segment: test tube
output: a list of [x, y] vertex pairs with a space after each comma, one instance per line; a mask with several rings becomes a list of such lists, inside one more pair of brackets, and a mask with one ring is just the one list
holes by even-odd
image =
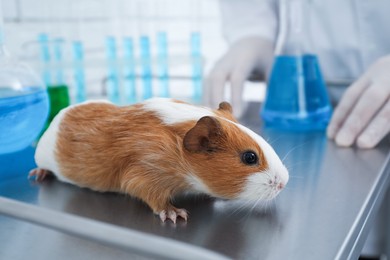
[[40, 47], [40, 54], [41, 60], [43, 64], [42, 74], [42, 78], [46, 86], [48, 86], [51, 84], [51, 80], [50, 65], [50, 60], [49, 41], [49, 37], [47, 33], [40, 33], [38, 36], [38, 40]]
[[150, 45], [150, 41], [149, 36], [143, 35], [140, 38], [140, 45], [141, 59], [142, 73], [141, 77], [143, 84], [143, 99], [147, 99], [151, 97], [152, 97], [153, 93], [152, 92], [152, 77], [151, 60]]
[[[118, 12], [121, 15], [118, 17], [122, 18], [120, 21], [120, 32], [124, 34], [122, 38], [123, 58], [123, 77], [124, 75], [123, 85], [125, 104], [132, 104], [137, 102], [136, 75], [135, 45], [134, 38], [137, 25], [136, 24], [136, 3], [133, 1], [122, 0], [118, 2], [120, 4]], [[129, 23], [126, 21], [130, 20]]]
[[193, 92], [193, 101], [199, 104], [202, 98], [202, 78], [203, 70], [202, 66], [201, 45], [201, 37], [200, 32], [192, 32], [191, 35], [191, 48], [192, 66], [192, 70]]
[[164, 21], [163, 20], [163, 15], [166, 14], [166, 9], [167, 5], [166, 1], [162, 0], [156, 0], [154, 4], [155, 8], [155, 15], [158, 19], [157, 23], [157, 62], [159, 82], [159, 93], [158, 93], [160, 97], [169, 97], [170, 93], [169, 92], [169, 72], [168, 49], [168, 34], [164, 29], [162, 25]]
[[110, 101], [116, 104], [120, 104], [120, 100], [119, 79], [117, 65], [117, 52], [116, 41], [115, 37], [111, 36], [107, 36], [106, 39], [106, 50], [108, 70], [108, 78], [106, 82], [107, 86], [107, 91], [108, 97]]
[[50, 111], [47, 123], [47, 127], [58, 113], [64, 108], [70, 105], [69, 89], [65, 82], [62, 64], [63, 55], [62, 55], [64, 39], [60, 36], [61, 34], [62, 27], [59, 17], [54, 15], [52, 2], [43, 4], [42, 9], [44, 17], [51, 18], [43, 26], [46, 32], [41, 37], [41, 44], [47, 46], [42, 46], [45, 50], [47, 57], [45, 57], [47, 64], [50, 64], [50, 71], [48, 70], [50, 79], [47, 82], [47, 91], [49, 95], [50, 105]]
[[54, 75], [54, 83], [48, 86], [48, 91], [50, 99], [50, 108], [49, 121], [52, 121], [57, 114], [65, 107], [69, 106], [70, 102], [68, 86], [65, 84], [64, 75], [62, 67], [62, 62], [63, 58], [62, 53], [62, 49], [64, 41], [62, 38], [55, 38], [52, 42], [53, 50], [54, 72], [53, 77]]
[[53, 47], [55, 66], [55, 78], [56, 84], [60, 85], [64, 84], [64, 75], [62, 67], [62, 58], [63, 60], [62, 53], [62, 48], [64, 41], [62, 38], [55, 38], [53, 41]]
[[202, 80], [203, 70], [202, 63], [201, 40], [201, 35], [199, 25], [199, 20], [200, 2], [197, 0], [191, 0], [191, 11], [193, 15], [192, 20], [192, 30], [190, 36], [190, 47], [192, 66], [192, 71], [193, 93], [193, 101], [196, 103], [200, 103], [202, 99]]
[[140, 36], [139, 41], [140, 51], [141, 73], [142, 87], [143, 89], [142, 98], [145, 99], [151, 98], [153, 96], [152, 83], [152, 78], [151, 55], [150, 38], [148, 34], [149, 30], [148, 25], [150, 17], [148, 17], [146, 13], [150, 11], [150, 7], [148, 2], [139, 0], [137, 3], [137, 10], [140, 17], [138, 25], [139, 29]]
[[127, 36], [123, 38], [124, 60], [124, 78], [125, 76], [124, 85], [126, 103], [130, 103], [131, 104], [137, 102], [136, 83], [135, 67], [134, 44], [133, 37]]
[[168, 62], [168, 46], [167, 33], [165, 32], [158, 32], [157, 37], [158, 55], [159, 79], [160, 83], [159, 96], [164, 97], [169, 97], [170, 93], [169, 92], [169, 83]]
[[77, 103], [82, 102], [86, 100], [86, 88], [85, 83], [84, 62], [84, 51], [83, 44], [80, 40], [76, 40], [72, 42], [73, 57], [74, 77], [76, 89], [75, 87], [75, 92], [76, 101]]
[[87, 2], [81, 2], [77, 0], [73, 0], [70, 5], [72, 14], [76, 20], [76, 26], [75, 30], [72, 30], [73, 36], [72, 44], [73, 64], [73, 72], [75, 87], [75, 100], [77, 103], [82, 102], [86, 100], [86, 92], [87, 94], [86, 86], [84, 62], [85, 60], [85, 54], [84, 45], [82, 40], [83, 18], [85, 13], [89, 7]]

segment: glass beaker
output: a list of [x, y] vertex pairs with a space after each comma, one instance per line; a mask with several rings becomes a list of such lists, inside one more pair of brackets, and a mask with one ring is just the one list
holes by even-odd
[[12, 58], [8, 53], [5, 47], [4, 42], [2, 10], [1, 1], [0, 2], [0, 155], [10, 153], [21, 150], [32, 144], [42, 130], [47, 118], [49, 110], [49, 104], [48, 95], [45, 87], [43, 83], [35, 73], [27, 66]]
[[326, 87], [321, 71], [317, 55], [311, 50], [310, 41], [307, 37], [307, 27], [309, 24], [304, 13], [306, 6], [305, 0], [280, 1], [280, 15], [278, 40], [276, 45], [274, 62], [268, 82], [266, 97], [262, 107], [261, 114], [266, 126], [282, 129], [297, 131], [324, 130], [329, 122], [332, 112], [332, 108], [329, 99]]
[[49, 110], [49, 101], [46, 89], [38, 77], [26, 66], [9, 58], [4, 55], [4, 47], [0, 45], [0, 138], [0, 154], [4, 154], [18, 151], [32, 144], [42, 130], [47, 118]]

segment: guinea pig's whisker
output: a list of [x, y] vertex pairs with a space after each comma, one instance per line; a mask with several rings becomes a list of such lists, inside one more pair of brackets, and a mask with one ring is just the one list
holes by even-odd
[[238, 213], [244, 209], [248, 203], [248, 201], [240, 201], [240, 204], [236, 209], [232, 211], [232, 215], [236, 213]]
[[301, 162], [292, 163], [294, 164], [285, 165], [288, 170], [290, 170], [294, 168], [292, 167], [296, 167], [295, 166], [308, 163], [307, 161], [299, 161]]
[[252, 213], [253, 211], [261, 200], [263, 199], [261, 198], [257, 199], [257, 200], [251, 208], [249, 212]]
[[240, 203], [240, 205], [235, 208], [228, 216], [232, 216], [244, 210], [251, 202], [252, 201], [247, 200], [238, 200]]
[[[272, 178], [269, 172], [266, 171], [264, 172], [266, 176], [270, 179], [272, 179]], [[264, 184], [266, 184], [265, 182]]]
[[292, 148], [288, 151], [281, 161], [284, 163], [285, 160], [290, 153], [298, 148], [303, 146], [307, 144], [309, 142], [305, 142]]
[[249, 218], [252, 212], [253, 208], [254, 207], [255, 207], [256, 202], [251, 201], [251, 204], [247, 203], [245, 208], [246, 210], [245, 209], [246, 214], [244, 216], [245, 218]]
[[302, 179], [305, 177], [301, 176], [293, 175], [289, 175], [289, 178], [298, 179]]
[[264, 208], [264, 212], [266, 213], [270, 213], [271, 211], [271, 206], [272, 202], [273, 201], [269, 200], [265, 202]]
[[282, 138], [282, 136], [280, 136], [271, 141], [268, 137], [267, 140], [267, 142], [271, 145], [273, 145], [274, 144]]

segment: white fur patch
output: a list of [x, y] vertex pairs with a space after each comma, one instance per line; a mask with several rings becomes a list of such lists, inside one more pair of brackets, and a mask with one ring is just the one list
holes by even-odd
[[279, 177], [274, 177], [279, 175], [279, 173], [272, 172], [268, 171], [263, 171], [265, 172], [260, 172], [254, 173], [247, 178], [245, 188], [240, 194], [239, 197], [241, 199], [257, 201], [265, 201], [273, 199], [281, 190], [278, 187], [280, 183], [286, 184], [286, 182], [280, 181]]
[[62, 175], [59, 168], [55, 155], [56, 146], [57, 140], [57, 136], [59, 128], [59, 124], [62, 122], [63, 118], [66, 113], [71, 107], [67, 107], [59, 112], [56, 116], [51, 123], [49, 127], [42, 136], [39, 141], [36, 149], [35, 156], [35, 161], [38, 167], [44, 169], [49, 170], [55, 174], [59, 180], [66, 182], [73, 183]]
[[212, 195], [211, 191], [208, 188], [198, 177], [193, 174], [189, 173], [186, 175], [186, 179], [188, 183], [192, 186], [193, 190], [193, 191], [206, 194]]
[[159, 117], [165, 124], [170, 125], [179, 123], [191, 120], [198, 120], [204, 116], [216, 116], [211, 109], [205, 107], [201, 107], [190, 105], [190, 104], [174, 102], [173, 99], [161, 98], [153, 98], [144, 102], [144, 109], [156, 113]]
[[270, 194], [269, 182], [268, 184], [269, 178], [265, 172], [256, 172], [258, 173], [254, 173], [248, 177], [246, 181], [245, 188], [241, 193], [239, 196], [240, 199], [251, 200], [265, 200], [269, 199]]

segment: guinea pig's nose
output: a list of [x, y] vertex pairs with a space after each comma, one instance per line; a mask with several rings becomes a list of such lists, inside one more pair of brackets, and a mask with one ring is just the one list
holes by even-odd
[[284, 184], [281, 182], [280, 182], [277, 187], [279, 189], [277, 190], [282, 190], [285, 186], [285, 184]]

